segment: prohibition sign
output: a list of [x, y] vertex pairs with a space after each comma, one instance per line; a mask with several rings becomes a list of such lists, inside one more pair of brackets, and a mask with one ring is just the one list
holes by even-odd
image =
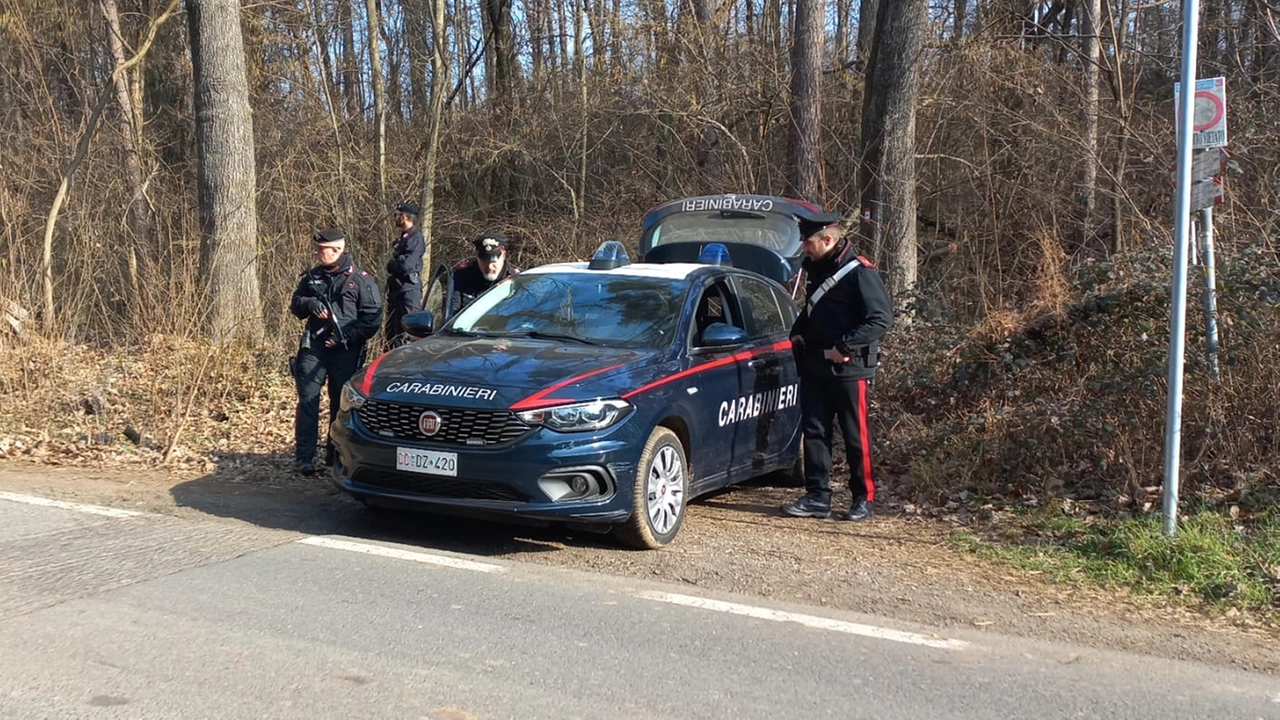
[[1209, 91], [1197, 91], [1194, 96], [1193, 119], [1193, 130], [1198, 133], [1213, 127], [1223, 120], [1225, 109], [1222, 99], [1216, 93]]

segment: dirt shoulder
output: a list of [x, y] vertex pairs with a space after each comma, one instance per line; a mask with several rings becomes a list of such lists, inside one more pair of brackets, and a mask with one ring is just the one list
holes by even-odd
[[958, 551], [946, 538], [958, 528], [943, 521], [888, 515], [860, 524], [783, 518], [776, 510], [794, 491], [749, 485], [692, 504], [679, 540], [661, 552], [638, 552], [619, 548], [606, 537], [560, 528], [527, 528], [413, 515], [378, 517], [332, 490], [324, 481], [295, 476], [284, 458], [239, 456], [221, 461], [211, 471], [63, 468], [12, 462], [0, 463], [0, 490], [184, 516], [209, 516], [308, 533], [342, 533], [548, 565], [683, 584], [696, 587], [874, 614], [945, 629], [962, 628], [1229, 666], [1280, 675], [1279, 631], [1249, 626], [1240, 618], [1211, 618], [1186, 609], [1162, 607], [1126, 593], [1048, 583], [1040, 577]]

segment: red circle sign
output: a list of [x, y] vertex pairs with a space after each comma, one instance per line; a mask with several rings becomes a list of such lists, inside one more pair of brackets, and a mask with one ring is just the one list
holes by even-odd
[[1225, 113], [1225, 108], [1221, 98], [1215, 93], [1208, 91], [1197, 91], [1194, 96], [1193, 115], [1193, 129], [1197, 132], [1201, 132], [1217, 125], [1222, 119]]

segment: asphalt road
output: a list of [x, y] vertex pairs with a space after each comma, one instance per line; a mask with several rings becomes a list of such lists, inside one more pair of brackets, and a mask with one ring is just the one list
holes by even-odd
[[432, 548], [327, 535], [313, 536], [238, 522], [129, 513], [91, 506], [44, 504], [36, 497], [0, 493], [0, 718], [42, 718], [494, 718], [1280, 718], [1280, 679], [1230, 669], [976, 633], [939, 633], [873, 617], [722, 595], [696, 595], [684, 588], [444, 552]]

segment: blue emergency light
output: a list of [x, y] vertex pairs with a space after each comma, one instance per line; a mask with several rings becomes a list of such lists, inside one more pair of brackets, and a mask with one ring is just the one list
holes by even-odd
[[701, 264], [724, 266], [732, 266], [732, 260], [728, 249], [723, 243], [708, 243], [702, 250], [698, 258], [697, 262]]
[[602, 243], [595, 251], [588, 265], [588, 269], [595, 270], [610, 270], [629, 265], [631, 261], [622, 243], [616, 240], [610, 240]]

